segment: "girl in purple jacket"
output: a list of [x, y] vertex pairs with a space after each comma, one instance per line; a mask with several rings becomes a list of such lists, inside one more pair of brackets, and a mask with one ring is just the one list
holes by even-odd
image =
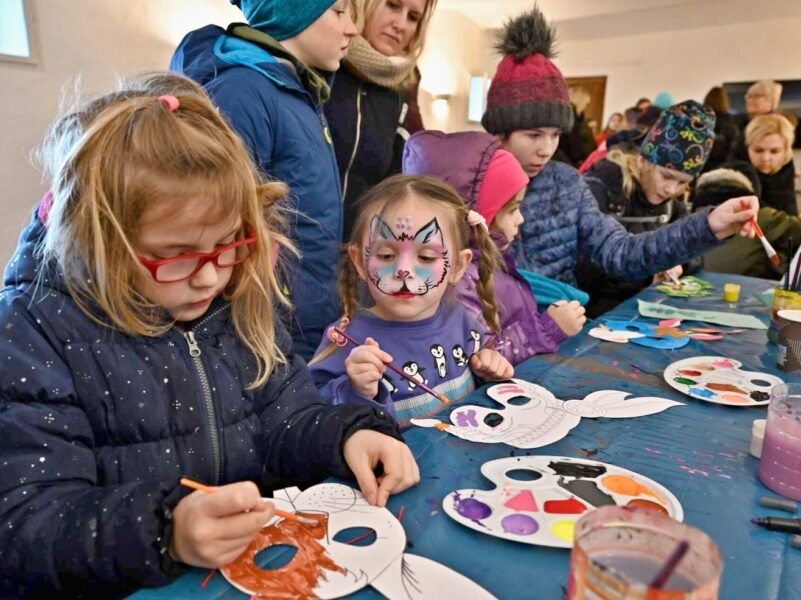
[[[455, 187], [473, 215], [487, 228], [502, 258], [493, 274], [494, 289], [497, 300], [497, 315], [500, 327], [495, 346], [514, 366], [535, 354], [554, 352], [566, 337], [578, 334], [585, 321], [584, 308], [576, 301], [556, 303], [544, 313], [539, 313], [536, 300], [528, 284], [518, 273], [509, 247], [524, 220], [520, 208], [529, 178], [512, 154], [502, 149], [495, 137], [481, 132], [464, 132], [451, 134], [435, 131], [420, 131], [407, 141], [403, 162], [404, 173], [429, 175], [441, 178]], [[456, 286], [457, 297], [488, 333], [491, 328], [483, 317], [479, 291], [482, 281], [478, 267], [482, 251], [474, 246], [472, 262]]]

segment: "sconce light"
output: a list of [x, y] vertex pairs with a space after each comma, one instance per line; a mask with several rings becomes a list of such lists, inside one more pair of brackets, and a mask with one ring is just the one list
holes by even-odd
[[450, 96], [449, 94], [438, 94], [433, 97], [431, 107], [433, 115], [439, 120], [443, 119], [447, 116], [448, 112]]

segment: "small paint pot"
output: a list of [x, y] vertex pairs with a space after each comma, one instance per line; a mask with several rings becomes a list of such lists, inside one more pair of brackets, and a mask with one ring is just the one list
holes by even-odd
[[794, 374], [801, 374], [801, 310], [787, 309], [778, 311], [777, 315], [778, 319], [781, 324], [777, 338], [777, 345], [776, 360], [777, 366], [786, 372]]
[[741, 288], [740, 284], [729, 283], [725, 283], [723, 291], [723, 301], [732, 304], [739, 302], [739, 296]]
[[751, 455], [758, 459], [761, 458], [762, 448], [764, 439], [766, 423], [766, 419], [757, 419], [753, 421], [752, 428], [752, 434], [750, 448]]

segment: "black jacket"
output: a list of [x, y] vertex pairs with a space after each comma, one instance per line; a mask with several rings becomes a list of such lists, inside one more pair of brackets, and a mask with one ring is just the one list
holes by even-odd
[[767, 175], [758, 171], [757, 172], [761, 184], [762, 192], [760, 199], [760, 205], [770, 207], [782, 211], [791, 215], [798, 216], [798, 211], [796, 202], [795, 185], [795, 170], [794, 163], [792, 160], [774, 174]]
[[[613, 216], [631, 233], [637, 234], [658, 229], [664, 225], [675, 222], [689, 213], [682, 199], [675, 198], [660, 205], [652, 205], [646, 198], [641, 186], [635, 179], [631, 196], [627, 197], [623, 188], [623, 175], [622, 168], [614, 162], [605, 159], [595, 163], [583, 177], [598, 203], [600, 210]], [[587, 310], [589, 317], [595, 317], [611, 309], [649, 285], [653, 281], [651, 277], [635, 280], [627, 280], [611, 277], [587, 260], [579, 263], [577, 276], [579, 287], [589, 293], [590, 297]], [[704, 260], [698, 256], [683, 266], [685, 275], [700, 270]]]
[[344, 239], [348, 241], [355, 216], [355, 203], [366, 190], [388, 177], [401, 171], [401, 161], [406, 134], [403, 127], [408, 109], [405, 96], [394, 90], [368, 82], [358, 77], [343, 62], [343, 67], [337, 72], [329, 101], [323, 107], [331, 130], [344, 198]]

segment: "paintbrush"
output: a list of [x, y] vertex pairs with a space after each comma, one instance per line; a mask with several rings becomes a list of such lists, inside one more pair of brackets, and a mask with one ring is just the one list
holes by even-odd
[[777, 253], [766, 238], [762, 230], [754, 217], [750, 221], [755, 230], [756, 235], [759, 239], [771, 263], [777, 267], [780, 265], [780, 259]]
[[[436, 391], [419, 380], [410, 375], [392, 363], [385, 363], [387, 367], [401, 376], [411, 383], [427, 392], [445, 404], [449, 404], [449, 400], [446, 396], [438, 394]], [[339, 335], [356, 347], [364, 345], [346, 333], [341, 328], [333, 326], [328, 329]]]
[[650, 582], [649, 588], [658, 589], [662, 589], [665, 585], [689, 549], [689, 543], [685, 540], [681, 540], [670, 555], [660, 570]]
[[673, 285], [679, 289], [683, 288], [683, 284], [678, 278], [671, 270], [666, 270], [668, 271], [664, 271], [664, 275], [669, 278]]
[[[286, 519], [293, 520], [309, 525], [316, 526], [318, 523], [314, 520], [276, 508], [275, 507], [274, 513], [279, 516]], [[180, 484], [186, 487], [208, 493], [213, 493], [217, 491], [216, 488], [199, 483], [184, 477], [180, 479]]]

